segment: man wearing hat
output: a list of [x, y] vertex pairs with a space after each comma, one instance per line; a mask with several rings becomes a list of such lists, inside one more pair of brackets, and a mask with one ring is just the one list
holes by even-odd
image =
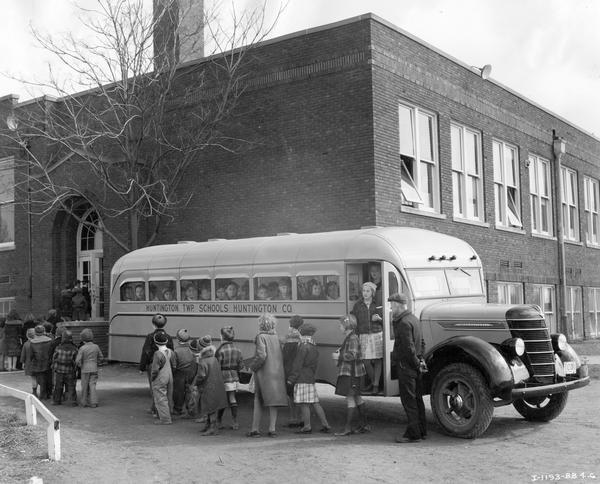
[[403, 435], [396, 438], [397, 443], [412, 443], [426, 438], [426, 427], [425, 410], [422, 395], [421, 363], [425, 348], [420, 323], [408, 308], [408, 299], [406, 295], [395, 293], [387, 299], [391, 303], [393, 328], [395, 340], [392, 355], [392, 361], [396, 368], [398, 378], [401, 401], [407, 416], [407, 428]]

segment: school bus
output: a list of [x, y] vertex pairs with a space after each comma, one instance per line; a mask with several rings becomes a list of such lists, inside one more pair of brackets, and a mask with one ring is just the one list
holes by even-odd
[[155, 313], [164, 313], [168, 319], [167, 331], [174, 335], [179, 328], [186, 328], [194, 338], [208, 335], [218, 340], [221, 326], [234, 326], [237, 343], [246, 358], [252, 355], [258, 315], [272, 312], [278, 319], [278, 333], [282, 339], [287, 331], [290, 316], [297, 314], [318, 328], [315, 335], [321, 354], [318, 372], [318, 381], [335, 384], [337, 372], [336, 361], [331, 357], [343, 339], [339, 326], [339, 317], [350, 312], [360, 297], [362, 283], [378, 277], [378, 296], [383, 312], [384, 361], [381, 387], [385, 396], [398, 395], [398, 383], [390, 359], [394, 341], [388, 296], [400, 291], [409, 297], [409, 307], [421, 321], [429, 371], [424, 376], [425, 393], [431, 395], [431, 408], [437, 420], [448, 434], [469, 439], [481, 435], [490, 424], [495, 406], [512, 404], [526, 419], [548, 421], [558, 416], [566, 404], [569, 391], [589, 384], [588, 369], [561, 334], [550, 334], [540, 308], [532, 305], [487, 304], [481, 261], [471, 246], [464, 241], [441, 233], [406, 227], [369, 227], [363, 229], [305, 234], [279, 234], [275, 236], [230, 240], [223, 239], [148, 247], [128, 253], [116, 262], [111, 273], [109, 359], [134, 362], [139, 359], [144, 336], [152, 330], [151, 319]]

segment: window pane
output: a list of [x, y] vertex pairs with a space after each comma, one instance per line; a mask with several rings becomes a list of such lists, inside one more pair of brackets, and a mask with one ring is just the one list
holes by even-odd
[[506, 146], [505, 149], [504, 157], [506, 168], [506, 185], [516, 186], [518, 178], [518, 168], [515, 150]]
[[420, 172], [419, 189], [420, 194], [424, 197], [424, 204], [429, 207], [433, 207], [434, 205], [433, 197], [434, 197], [433, 179], [434, 173], [434, 166], [430, 163], [424, 162], [420, 163], [421, 168]]
[[494, 181], [500, 183], [503, 181], [502, 170], [502, 157], [501, 144], [493, 141], [493, 163], [494, 177]]
[[454, 170], [463, 171], [461, 152], [462, 152], [461, 141], [461, 129], [456, 126], [451, 126], [451, 147], [452, 167]]
[[453, 195], [454, 213], [464, 216], [463, 201], [463, 192], [462, 181], [463, 177], [462, 173], [453, 172]]
[[541, 228], [543, 232], [548, 233], [549, 233], [549, 212], [548, 201], [542, 198], [541, 203], [541, 223], [542, 227]]
[[473, 295], [482, 294], [482, 286], [480, 274], [478, 270], [470, 269], [447, 269], [446, 274], [451, 294], [456, 296], [459, 295]]
[[175, 281], [171, 280], [172, 281], [150, 281], [149, 285], [150, 301], [172, 301], [176, 299]]
[[0, 202], [6, 202], [14, 200], [14, 169], [12, 165], [12, 162], [8, 163], [4, 163], [0, 164]]
[[254, 294], [256, 300], [292, 300], [292, 286], [291, 277], [287, 276], [272, 276], [268, 277], [254, 277]]
[[401, 192], [406, 202], [422, 204], [423, 200], [415, 183], [411, 168], [414, 166], [414, 160], [407, 160], [402, 156], [401, 179]]
[[325, 288], [329, 280], [334, 280], [340, 282], [333, 278], [339, 277], [332, 275], [330, 276], [316, 275], [297, 276], [297, 282], [298, 300], [326, 300], [327, 298], [325, 291]]
[[414, 136], [412, 118], [410, 109], [404, 106], [400, 105], [399, 110], [400, 153], [413, 157], [416, 157], [414, 146]]
[[544, 162], [540, 162], [538, 166], [539, 178], [539, 193], [547, 198], [549, 196], [548, 177], [548, 165]]
[[538, 173], [536, 160], [530, 157], [529, 160], [530, 163], [528, 171], [529, 171], [529, 187], [530, 193], [535, 193], [535, 194], [539, 193], [538, 190], [538, 181], [537, 179]]
[[180, 287], [181, 292], [180, 296], [181, 300], [193, 301], [204, 300], [211, 300], [211, 283], [210, 279], [195, 279], [193, 280], [180, 280]]
[[131, 282], [127, 282], [122, 284], [120, 288], [120, 297], [121, 301], [146, 301], [145, 290], [145, 283], [142, 281], [133, 281]]
[[249, 300], [249, 278], [217, 278], [215, 281], [215, 300], [219, 301], [238, 300]]
[[407, 271], [408, 277], [412, 284], [413, 289], [413, 293], [416, 298], [425, 297], [430, 297], [449, 296], [449, 289], [443, 270], [413, 270], [411, 271]]
[[470, 215], [475, 218], [479, 218], [479, 178], [469, 177], [471, 182], [470, 189], [468, 196], [469, 196], [470, 207]]
[[0, 205], [0, 243], [14, 242], [14, 204], [10, 203], [11, 204]]
[[466, 171], [471, 174], [479, 174], [478, 165], [478, 136], [474, 133], [466, 131], [465, 136], [465, 161]]
[[432, 161], [433, 159], [433, 128], [432, 123], [433, 119], [429, 116], [419, 112], [418, 119], [419, 117], [419, 148], [420, 150], [419, 155], [420, 159]]

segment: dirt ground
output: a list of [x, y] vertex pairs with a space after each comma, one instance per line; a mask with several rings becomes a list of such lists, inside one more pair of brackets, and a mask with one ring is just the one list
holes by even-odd
[[[240, 393], [240, 431], [224, 430], [215, 437], [201, 437], [198, 431], [201, 425], [187, 420], [178, 420], [171, 426], [154, 426], [152, 417], [146, 413], [150, 400], [145, 377], [129, 365], [112, 364], [102, 368], [98, 385], [100, 405], [97, 409], [48, 405], [61, 422], [62, 461], [47, 461], [45, 454], [45, 429], [38, 424], [38, 443], [28, 440], [24, 448], [3, 449], [0, 453], [0, 483], [25, 482], [32, 476], [41, 477], [45, 483], [205, 483], [276, 483], [294, 481], [300, 483], [343, 482], [499, 482], [531, 482], [550, 479], [549, 475], [560, 475], [570, 482], [600, 482], [600, 453], [599, 449], [600, 421], [597, 403], [600, 399], [599, 370], [588, 387], [571, 393], [566, 410], [550, 424], [536, 424], [523, 420], [511, 406], [496, 409], [491, 426], [482, 438], [474, 440], [460, 440], [443, 435], [434, 422], [427, 396], [426, 401], [430, 438], [417, 444], [395, 444], [394, 437], [405, 425], [405, 415], [397, 398], [368, 397], [368, 413], [374, 428], [372, 433], [342, 437], [318, 433], [299, 435], [286, 428], [287, 410], [281, 410], [277, 437], [246, 438], [245, 433], [251, 424], [252, 394]], [[339, 430], [343, 425], [345, 410], [343, 399], [334, 395], [331, 386], [319, 385], [321, 401], [332, 426]], [[21, 373], [2, 373], [0, 383], [28, 391], [28, 379]], [[23, 412], [23, 403], [10, 397], [0, 397], [0, 416]], [[313, 428], [320, 428], [313, 415]], [[572, 472], [580, 476], [576, 479], [571, 479]]]

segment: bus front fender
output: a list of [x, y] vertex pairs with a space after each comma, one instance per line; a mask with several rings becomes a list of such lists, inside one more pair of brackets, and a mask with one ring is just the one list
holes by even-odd
[[510, 398], [510, 393], [514, 385], [512, 373], [508, 363], [500, 352], [488, 342], [472, 336], [457, 336], [447, 340], [433, 348], [426, 356], [426, 361], [430, 371], [425, 380], [425, 389], [428, 394], [435, 375], [448, 364], [461, 362], [470, 364], [481, 372], [489, 385], [492, 397], [498, 397], [503, 399]]

